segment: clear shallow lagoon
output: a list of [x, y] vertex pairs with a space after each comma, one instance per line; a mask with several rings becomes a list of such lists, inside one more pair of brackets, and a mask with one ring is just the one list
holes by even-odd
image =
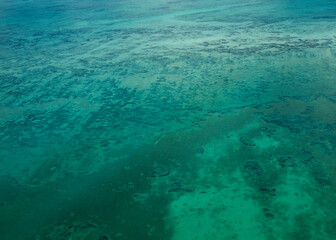
[[169, 240], [336, 240], [336, 1], [226, 0], [172, 1], [166, 0], [120, 1], [2, 0], [0, 7], [0, 240], [7, 240]]

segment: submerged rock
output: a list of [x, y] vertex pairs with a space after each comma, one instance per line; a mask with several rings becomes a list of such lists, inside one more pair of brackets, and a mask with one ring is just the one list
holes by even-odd
[[107, 237], [109, 236], [103, 235], [101, 236], [100, 236], [98, 240], [108, 240], [111, 238]]
[[239, 139], [241, 143], [245, 145], [246, 146], [256, 146], [256, 144], [249, 140], [244, 137], [240, 137], [240, 139]]
[[167, 191], [170, 192], [192, 192], [195, 190], [191, 188], [185, 188], [180, 187], [176, 188], [173, 188]]
[[317, 177], [314, 178], [317, 183], [322, 186], [331, 186], [331, 181], [325, 178]]
[[292, 156], [281, 156], [277, 157], [277, 160], [279, 164], [282, 168], [290, 167], [294, 167], [297, 165], [294, 162], [294, 158], [293, 160]]
[[159, 166], [161, 167], [156, 167], [153, 171], [151, 175], [153, 177], [162, 177], [170, 175], [170, 169], [165, 167]]
[[243, 169], [247, 170], [252, 173], [259, 176], [262, 175], [263, 171], [263, 170], [261, 166], [257, 161], [252, 160], [250, 161], [245, 161], [243, 164]]
[[205, 150], [204, 149], [203, 147], [198, 147], [200, 148], [197, 148], [196, 152], [199, 154], [203, 154]]
[[148, 195], [146, 194], [133, 194], [133, 196], [132, 196], [135, 201], [143, 201], [148, 198]]

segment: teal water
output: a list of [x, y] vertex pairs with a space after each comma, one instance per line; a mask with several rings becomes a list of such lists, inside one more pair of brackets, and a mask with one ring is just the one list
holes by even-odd
[[140, 1], [88, 0], [1, 0], [0, 5], [0, 240], [7, 240], [169, 240], [336, 240], [336, 2], [332, 0], [184, 0], [144, 0]]

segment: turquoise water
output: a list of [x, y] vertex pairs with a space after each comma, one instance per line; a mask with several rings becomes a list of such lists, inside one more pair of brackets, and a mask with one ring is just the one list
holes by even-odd
[[336, 1], [262, 0], [155, 0], [130, 1], [82, 0], [1, 0], [0, 5], [0, 240], [7, 240], [166, 240], [336, 240]]

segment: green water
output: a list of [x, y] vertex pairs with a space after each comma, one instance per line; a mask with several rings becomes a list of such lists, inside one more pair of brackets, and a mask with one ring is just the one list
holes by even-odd
[[336, 1], [224, 0], [193, 1], [151, 0], [138, 1], [78, 0], [1, 0], [0, 5], [0, 240], [246, 240], [336, 240]]

